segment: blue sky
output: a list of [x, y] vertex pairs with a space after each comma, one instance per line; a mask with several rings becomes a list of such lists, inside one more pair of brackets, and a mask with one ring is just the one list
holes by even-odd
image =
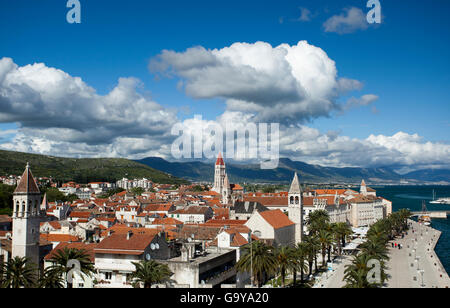
[[[356, 96], [370, 93], [378, 97], [375, 103], [343, 112], [332, 112], [327, 116], [314, 118], [311, 122], [300, 122], [321, 132], [338, 131], [341, 135], [364, 140], [371, 134], [389, 136], [401, 132], [420, 135], [426, 141], [448, 144], [449, 121], [450, 47], [450, 22], [448, 18], [450, 2], [445, 0], [417, 1], [381, 0], [383, 18], [381, 25], [344, 34], [324, 31], [324, 24], [330, 17], [346, 13], [344, 9], [359, 8], [366, 14], [369, 10], [364, 0], [269, 1], [265, 0], [227, 1], [132, 1], [81, 0], [82, 24], [69, 24], [66, 20], [66, 0], [46, 0], [34, 1], [16, 0], [0, 2], [0, 58], [9, 57], [19, 66], [36, 63], [59, 69], [74, 77], [79, 77], [101, 95], [105, 95], [115, 88], [120, 77], [136, 77], [144, 83], [138, 90], [166, 108], [177, 108], [177, 116], [182, 120], [198, 114], [211, 121], [227, 110], [223, 98], [196, 99], [176, 87], [182, 76], [156, 78], [148, 69], [149, 61], [165, 50], [182, 52], [191, 47], [201, 46], [207, 49], [221, 49], [237, 42], [254, 43], [258, 41], [267, 42], [274, 47], [284, 43], [294, 45], [303, 40], [324, 50], [330, 59], [335, 61], [339, 77], [355, 79], [363, 83], [364, 87]], [[2, 121], [0, 131], [22, 127], [20, 118], [14, 123]], [[309, 10], [309, 21], [299, 21], [302, 9]], [[350, 95], [338, 97], [343, 104]], [[10, 141], [13, 136], [9, 135], [0, 142]]]

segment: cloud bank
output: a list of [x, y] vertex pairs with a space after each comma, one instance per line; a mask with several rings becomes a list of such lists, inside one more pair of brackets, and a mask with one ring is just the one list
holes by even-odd
[[275, 47], [263, 42], [253, 43], [236, 43], [226, 48], [210, 50], [200, 47], [195, 47], [182, 52], [164, 50], [150, 62], [150, 67], [154, 73], [178, 77], [182, 83], [187, 95], [199, 99], [223, 98], [227, 110], [215, 119], [187, 119], [182, 121], [177, 118], [176, 111], [159, 104], [141, 92], [142, 83], [134, 78], [120, 78], [114, 88], [105, 95], [100, 95], [80, 78], [41, 63], [19, 66], [10, 58], [0, 58], [0, 123], [16, 123], [18, 129], [1, 131], [0, 136], [0, 148], [4, 149], [52, 155], [75, 157], [115, 157], [140, 158], [157, 155], [171, 160], [171, 145], [176, 137], [171, 135], [171, 129], [175, 123], [181, 122], [185, 129], [195, 132], [210, 124], [231, 125], [244, 125], [251, 121], [280, 122], [280, 156], [326, 166], [410, 166], [414, 168], [435, 166], [450, 168], [450, 144], [425, 142], [419, 135], [399, 132], [391, 136], [372, 135], [364, 139], [351, 138], [335, 132], [323, 132], [307, 126], [307, 121], [320, 117], [330, 117], [336, 111], [341, 112], [361, 106], [373, 105], [378, 98], [375, 94], [353, 96], [342, 103], [337, 102], [343, 95], [364, 89], [361, 81], [338, 77], [335, 63], [320, 49], [303, 41], [291, 46], [285, 44]]

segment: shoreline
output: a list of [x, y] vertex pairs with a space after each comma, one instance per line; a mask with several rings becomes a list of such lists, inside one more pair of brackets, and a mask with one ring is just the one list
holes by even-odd
[[438, 273], [442, 274], [444, 278], [446, 275], [447, 279], [450, 279], [448, 274], [446, 270], [436, 252], [435, 249], [437, 245], [438, 244], [442, 234], [442, 232], [431, 227], [428, 227], [431, 229], [435, 231], [438, 235], [434, 238], [433, 239], [433, 245], [432, 243], [431, 248], [430, 254], [431, 254], [433, 259], [437, 264], [438, 269]]
[[[394, 282], [402, 287], [407, 286], [411, 287], [440, 288], [450, 288], [450, 279], [435, 250], [441, 236], [442, 232], [429, 226], [425, 226], [413, 220], [409, 220], [415, 232], [408, 231], [408, 236], [404, 239], [399, 241], [404, 242], [405, 256], [395, 250], [391, 250], [392, 260], [392, 264], [400, 265], [402, 257], [406, 257], [408, 261], [408, 271], [412, 277], [405, 276], [405, 273], [396, 273], [401, 277], [395, 277]], [[422, 284], [420, 276], [414, 268], [416, 265], [424, 270], [423, 277], [423, 286]], [[414, 259], [413, 252], [419, 259]], [[409, 245], [411, 240], [414, 245]]]

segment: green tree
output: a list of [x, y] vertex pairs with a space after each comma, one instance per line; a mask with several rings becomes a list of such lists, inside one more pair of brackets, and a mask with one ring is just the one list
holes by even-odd
[[318, 271], [317, 262], [317, 254], [321, 247], [320, 243], [317, 237], [318, 236], [307, 235], [309, 236], [305, 236], [304, 241], [306, 248], [305, 248], [308, 253], [309, 277], [310, 276], [312, 275], [313, 268], [313, 264], [315, 265], [315, 269], [316, 273]]
[[29, 288], [34, 287], [37, 279], [37, 275], [38, 271], [36, 265], [32, 263], [26, 258], [15, 257], [8, 260], [8, 262], [2, 264], [2, 268], [0, 272], [2, 276], [0, 280], [2, 288]]
[[296, 255], [295, 254], [295, 250], [285, 246], [282, 246], [275, 250], [275, 256], [280, 274], [281, 276], [283, 288], [284, 287], [286, 286], [286, 276], [288, 273], [296, 271], [297, 263]]
[[324, 268], [326, 264], [326, 260], [325, 258], [327, 251], [333, 242], [333, 238], [331, 233], [329, 231], [325, 230], [320, 230], [318, 234], [318, 239], [320, 243], [322, 252], [322, 265]]
[[[56, 251], [49, 261], [52, 262], [55, 269], [57, 268], [60, 274], [67, 279], [67, 275], [72, 268], [72, 266], [68, 266], [69, 260], [76, 260], [81, 264], [79, 269], [85, 276], [91, 276], [95, 272], [94, 267], [91, 261], [88, 253], [85, 249], [81, 249], [69, 248], [65, 247]], [[73, 287], [72, 283], [67, 282], [68, 289]], [[80, 276], [84, 279], [83, 275]]]
[[151, 261], [131, 262], [135, 265], [136, 269], [128, 278], [131, 282], [134, 287], [138, 287], [142, 285], [146, 288], [151, 288], [152, 285], [156, 283], [160, 283], [168, 280], [173, 274], [170, 270], [167, 265], [161, 264], [153, 260], [149, 260]]
[[318, 210], [310, 213], [308, 216], [306, 223], [308, 227], [309, 234], [313, 235], [317, 235], [320, 230], [326, 229], [328, 224], [329, 224], [330, 220], [328, 212], [325, 210]]
[[242, 255], [240, 259], [236, 264], [236, 268], [238, 272], [249, 272], [253, 271], [253, 281], [256, 281], [258, 288], [262, 285], [265, 275], [271, 275], [276, 273], [278, 267], [277, 260], [274, 254], [274, 248], [263, 243], [259, 241], [255, 241], [250, 244], [244, 247]]
[[39, 288], [48, 288], [53, 289], [60, 288], [64, 288], [65, 282], [65, 281], [62, 274], [61, 273], [61, 268], [58, 266], [50, 266], [45, 269], [42, 275], [39, 280], [38, 284]]
[[139, 196], [140, 196], [146, 191], [141, 187], [135, 187], [131, 189], [131, 191], [134, 195]]
[[308, 248], [306, 243], [305, 242], [301, 242], [295, 247], [294, 254], [296, 258], [296, 266], [294, 272], [294, 287], [296, 284], [296, 272], [299, 271], [301, 276], [300, 281], [302, 283], [304, 283], [304, 274], [308, 269], [307, 262], [306, 262], [308, 258]]
[[385, 278], [385, 274], [383, 273], [383, 269], [380, 277], [381, 279], [380, 283], [372, 283], [368, 281], [367, 277], [369, 272], [371, 268], [368, 267], [369, 261], [374, 258], [370, 256], [365, 254], [360, 254], [353, 257], [352, 264], [346, 265], [344, 273], [344, 280], [347, 284], [343, 288], [376, 288], [382, 286], [383, 282]]
[[353, 234], [353, 232], [350, 226], [346, 223], [340, 222], [342, 223], [336, 223], [334, 228], [334, 232], [337, 238], [337, 240], [338, 252], [341, 256], [343, 247], [345, 247], [346, 243], [346, 238], [351, 235]]

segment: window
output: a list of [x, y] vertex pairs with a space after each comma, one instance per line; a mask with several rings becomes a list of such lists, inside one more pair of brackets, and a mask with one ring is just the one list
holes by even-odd
[[105, 275], [105, 280], [111, 280], [112, 278], [112, 272], [106, 272]]

